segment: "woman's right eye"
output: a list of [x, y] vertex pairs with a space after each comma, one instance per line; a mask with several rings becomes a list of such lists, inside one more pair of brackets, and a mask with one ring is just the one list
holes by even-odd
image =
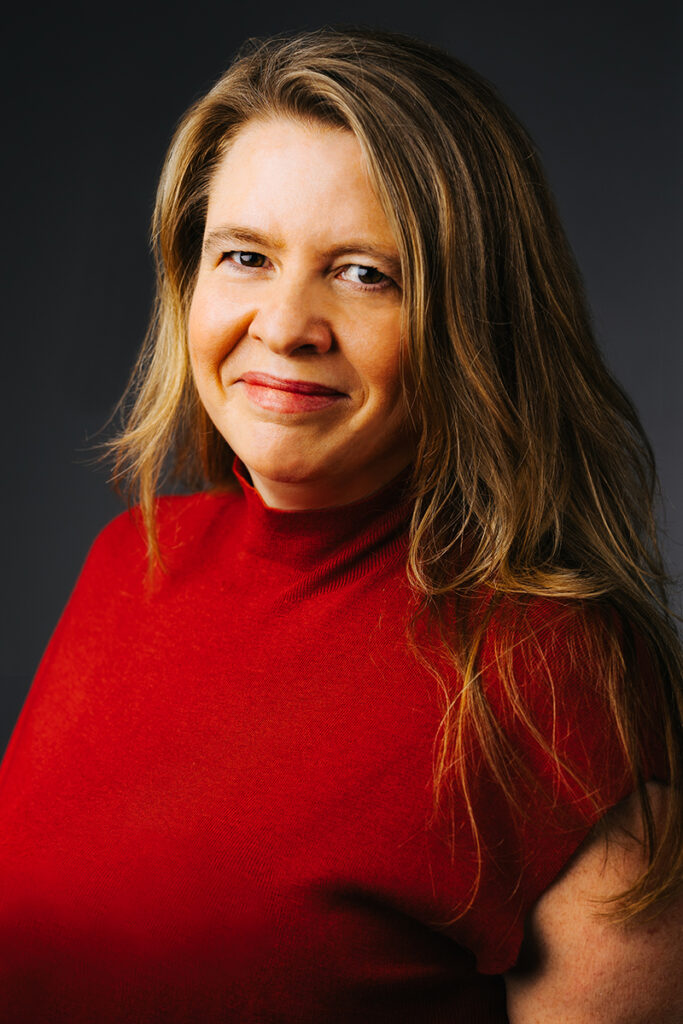
[[240, 267], [249, 268], [258, 268], [263, 267], [267, 259], [263, 254], [249, 251], [227, 251], [222, 254], [222, 259], [230, 262]]

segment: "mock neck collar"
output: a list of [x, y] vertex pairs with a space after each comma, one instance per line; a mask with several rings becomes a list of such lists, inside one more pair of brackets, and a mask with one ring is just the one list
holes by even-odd
[[363, 498], [348, 504], [305, 510], [283, 510], [267, 506], [249, 479], [248, 472], [242, 461], [235, 457], [233, 471], [245, 498], [243, 542], [246, 549], [269, 560], [306, 570], [319, 569], [326, 563], [334, 563], [339, 568], [374, 559], [399, 545], [405, 538], [413, 503], [408, 493], [410, 466], [405, 469], [380, 489]]

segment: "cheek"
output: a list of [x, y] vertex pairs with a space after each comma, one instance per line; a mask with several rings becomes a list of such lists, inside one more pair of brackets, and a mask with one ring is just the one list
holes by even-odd
[[378, 326], [359, 353], [359, 371], [380, 400], [393, 402], [401, 391], [400, 368], [400, 325], [397, 319], [392, 317], [386, 322]]
[[227, 303], [224, 298], [215, 295], [212, 289], [199, 282], [194, 292], [188, 316], [188, 342], [190, 359], [195, 372], [204, 373], [216, 370], [233, 349], [241, 337], [242, 329], [241, 319], [232, 305]]
[[207, 319], [208, 307], [200, 288], [196, 288], [192, 298], [188, 316], [187, 335], [190, 360], [196, 374], [198, 368], [205, 360], [209, 344], [209, 340], [212, 333], [212, 325]]

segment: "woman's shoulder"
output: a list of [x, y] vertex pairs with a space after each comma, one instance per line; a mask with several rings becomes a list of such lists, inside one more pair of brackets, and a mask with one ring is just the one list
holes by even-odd
[[[232, 490], [220, 490], [178, 495], [163, 495], [156, 499], [155, 518], [159, 547], [163, 558], [173, 560], [174, 553], [201, 542], [206, 535], [240, 498], [240, 493]], [[108, 568], [121, 570], [127, 567], [136, 570], [147, 565], [148, 553], [148, 536], [141, 509], [137, 505], [124, 510], [107, 523], [95, 537], [86, 560], [85, 570]]]
[[541, 665], [550, 670], [555, 669], [571, 672], [581, 665], [598, 660], [613, 638], [621, 640], [626, 623], [616, 608], [606, 601], [591, 601], [548, 596], [528, 596], [504, 595], [482, 604], [483, 614], [482, 659], [484, 663], [498, 663], [503, 656], [512, 659], [519, 674], [535, 673]]
[[[573, 800], [598, 803], [607, 808], [630, 791], [633, 770], [624, 743], [624, 718], [615, 713], [620, 701], [627, 701], [631, 711], [630, 725], [639, 736], [641, 770], [646, 777], [666, 781], [667, 773], [660, 740], [653, 728], [653, 680], [658, 669], [636, 624], [609, 600], [572, 600], [540, 596], [505, 608], [505, 602], [492, 614], [481, 649], [481, 680], [490, 706], [537, 781], [545, 779], [555, 800], [560, 785]], [[584, 782], [576, 788], [571, 778]]]
[[548, 716], [554, 721], [560, 712], [575, 721], [598, 722], [597, 709], [610, 701], [605, 685], [606, 674], [620, 657], [626, 624], [621, 614], [607, 603], [544, 597], [513, 599], [506, 596], [492, 608], [483, 628], [480, 661], [482, 677], [489, 699], [502, 710], [507, 709], [515, 719], [520, 706], [510, 700], [511, 692], [508, 681], [514, 679], [514, 691], [525, 707], [542, 717]]

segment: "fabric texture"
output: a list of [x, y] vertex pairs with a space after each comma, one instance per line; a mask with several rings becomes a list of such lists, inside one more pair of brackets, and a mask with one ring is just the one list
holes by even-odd
[[[411, 605], [405, 570], [409, 509], [402, 475], [374, 496], [341, 508], [291, 513], [269, 509], [241, 474], [239, 491], [160, 499], [158, 520], [167, 571], [146, 583], [145, 540], [135, 511], [118, 516], [97, 538], [38, 671], [0, 769], [0, 1022], [237, 1022], [241, 1024], [374, 1022], [500, 1024], [506, 1020], [502, 973], [516, 962], [527, 912], [586, 836], [590, 822], [571, 810], [572, 794], [556, 791], [557, 821], [532, 805], [519, 835], [483, 760], [477, 766], [473, 796], [487, 849], [478, 897], [468, 913], [448, 924], [470, 892], [478, 861], [464, 817], [453, 858], [438, 824], [430, 826], [433, 749], [441, 714], [436, 682], [407, 649], [404, 630]], [[567, 756], [596, 770], [607, 804], [625, 796], [630, 786], [591, 690], [591, 672], [563, 631], [572, 627], [555, 608], [538, 605], [538, 622], [558, 621], [544, 655], [559, 680], [555, 704], [534, 690], [534, 660], [519, 661], [541, 731], [554, 729]], [[554, 786], [552, 763], [512, 726], [510, 735], [545, 788]], [[490, 701], [504, 720], [506, 708], [491, 676]]]

